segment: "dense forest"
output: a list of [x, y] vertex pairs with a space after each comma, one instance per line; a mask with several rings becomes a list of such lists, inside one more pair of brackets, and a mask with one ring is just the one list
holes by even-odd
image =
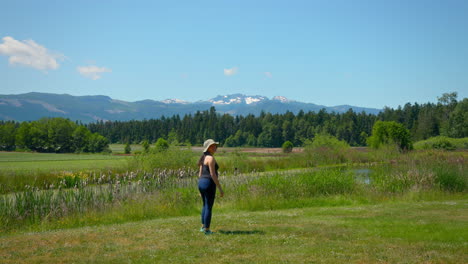
[[100, 152], [109, 151], [109, 143], [108, 139], [97, 133], [92, 133], [84, 126], [63, 118], [43, 118], [36, 121], [19, 123], [11, 121], [0, 122], [0, 150], [12, 151], [15, 150], [29, 150], [39, 152], [66, 153], [74, 152], [78, 153], [85, 152]]
[[324, 110], [317, 112], [300, 112], [296, 114], [289, 112], [282, 114], [274, 114], [262, 112], [259, 116], [250, 115], [242, 116], [232, 116], [228, 114], [219, 114], [214, 107], [207, 111], [200, 111], [192, 115], [165, 117], [154, 119], [138, 121], [102, 121], [88, 124], [87, 128], [92, 132], [96, 132], [108, 138], [111, 143], [138, 143], [144, 140], [154, 142], [159, 138], [164, 138], [174, 144], [183, 144], [198, 145], [208, 138], [214, 138], [225, 146], [242, 146], [279, 147], [286, 141], [291, 141], [296, 146], [302, 145], [307, 139], [311, 139], [317, 134], [322, 133], [329, 134], [347, 142], [353, 146], [365, 146], [367, 137], [370, 136], [374, 123], [379, 120], [384, 121], [394, 121], [402, 124], [409, 130], [413, 141], [421, 140], [440, 135], [458, 138], [468, 136], [468, 97], [457, 102], [457, 92], [444, 94], [438, 98], [438, 103], [414, 104], [408, 103], [396, 109], [386, 107], [377, 115], [367, 114], [363, 112], [357, 113], [350, 110], [344, 113], [329, 113]]

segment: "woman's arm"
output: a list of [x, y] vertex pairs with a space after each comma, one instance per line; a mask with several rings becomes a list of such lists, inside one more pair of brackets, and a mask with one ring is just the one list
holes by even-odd
[[203, 165], [202, 164], [199, 168], [199, 178], [201, 178]]
[[216, 185], [220, 192], [220, 197], [222, 197], [224, 196], [224, 192], [220, 184], [216, 173], [215, 164], [216, 163], [213, 157], [209, 156], [206, 159], [207, 165], [209, 166], [211, 177]]

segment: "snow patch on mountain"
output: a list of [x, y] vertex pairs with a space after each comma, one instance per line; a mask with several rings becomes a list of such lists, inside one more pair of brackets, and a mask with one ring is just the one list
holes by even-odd
[[289, 99], [283, 96], [276, 96], [272, 98], [272, 100], [281, 101], [279, 102], [286, 103], [293, 102], [293, 100], [289, 100]]
[[119, 114], [125, 112], [125, 111], [117, 109], [113, 109], [109, 110], [104, 110], [107, 112], [111, 114]]
[[230, 95], [218, 96], [207, 101], [215, 105], [225, 105], [242, 104], [246, 104], [248, 105], [257, 103], [265, 100], [269, 100], [265, 97], [261, 96], [248, 96], [241, 94], [234, 94]]
[[250, 104], [255, 103], [262, 101], [262, 98], [246, 97], [245, 100], [246, 104]]
[[168, 99], [161, 101], [162, 103], [169, 104], [189, 104], [189, 102], [183, 100], [177, 99]]

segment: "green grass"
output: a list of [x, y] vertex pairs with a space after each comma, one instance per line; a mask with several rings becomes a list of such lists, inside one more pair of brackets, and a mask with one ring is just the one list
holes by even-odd
[[[156, 263], [199, 263], [204, 262], [227, 263], [428, 263], [468, 263], [468, 236], [466, 226], [468, 218], [468, 177], [466, 163], [468, 152], [418, 151], [404, 154], [385, 151], [333, 153], [317, 164], [307, 163], [318, 152], [268, 156], [263, 154], [221, 153], [217, 158], [224, 171], [220, 178], [226, 193], [224, 198], [216, 200], [213, 228], [218, 233], [208, 238], [199, 233], [199, 212], [201, 203], [196, 187], [197, 181], [195, 168], [182, 166], [195, 164], [198, 154], [185, 150], [172, 150], [167, 152], [133, 157], [94, 155], [13, 153], [0, 156], [0, 165], [18, 164], [11, 175], [0, 174], [0, 221], [0, 263]], [[126, 163], [126, 159], [134, 160], [122, 170], [86, 172], [84, 166], [100, 165], [105, 161]], [[367, 169], [369, 182], [356, 179], [355, 169]], [[58, 166], [56, 162], [64, 162], [69, 172], [56, 174], [51, 172]], [[33, 164], [34, 171], [43, 166], [44, 172], [30, 175], [23, 163]], [[60, 187], [52, 179], [73, 182]], [[83, 162], [76, 172], [70, 172], [73, 165]], [[42, 184], [50, 180], [54, 187]]]
[[[112, 153], [124, 153], [125, 145], [127, 144], [110, 144], [109, 147], [111, 149]], [[131, 153], [133, 153], [136, 151], [141, 151], [143, 150], [143, 146], [140, 144], [130, 144], [131, 148]], [[155, 145], [151, 146], [154, 147], [154, 146]]]
[[127, 169], [128, 165], [128, 160], [132, 157], [98, 154], [65, 154], [43, 153], [9, 152], [0, 152], [0, 194], [4, 193], [20, 191], [27, 185], [43, 188], [57, 181], [57, 176], [65, 171], [70, 172], [85, 172], [94, 171], [98, 173], [101, 171], [122, 171]]
[[432, 137], [425, 140], [423, 140], [419, 141], [414, 144], [414, 148], [418, 150], [439, 149], [449, 150], [462, 149], [468, 149], [468, 137], [462, 138], [451, 138], [444, 136], [435, 136], [437, 137]]
[[128, 157], [120, 156], [97, 154], [65, 154], [43, 153], [2, 152], [1, 152], [0, 153], [0, 175], [9, 172], [34, 171], [45, 171], [49, 172], [65, 170], [69, 171], [74, 170], [89, 170], [122, 167], [126, 166], [127, 164]]
[[192, 216], [168, 218], [109, 225], [10, 235], [0, 237], [0, 262], [5, 263], [218, 263], [468, 263], [468, 230], [466, 226], [468, 219], [468, 199], [425, 202], [385, 203], [377, 205], [322, 207], [254, 212], [234, 211], [221, 213], [215, 209], [212, 225], [215, 234], [207, 237], [198, 231], [200, 225], [198, 216]]

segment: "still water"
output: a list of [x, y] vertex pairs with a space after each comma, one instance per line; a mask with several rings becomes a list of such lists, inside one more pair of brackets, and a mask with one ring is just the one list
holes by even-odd
[[372, 170], [365, 168], [361, 168], [363, 169], [357, 169], [353, 170], [355, 174], [355, 181], [359, 183], [367, 184], [371, 184], [371, 180], [370, 175], [372, 171]]

